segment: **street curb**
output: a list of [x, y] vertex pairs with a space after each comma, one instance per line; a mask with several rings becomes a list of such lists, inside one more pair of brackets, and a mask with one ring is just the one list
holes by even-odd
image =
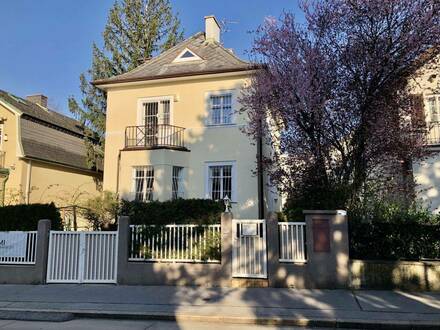
[[116, 312], [112, 311], [85, 311], [81, 310], [69, 311], [9, 309], [4, 308], [0, 310], [0, 319], [6, 319], [26, 321], [40, 321], [63, 322], [81, 318], [94, 319], [154, 320], [163, 321], [180, 321], [221, 323], [234, 324], [246, 324], [274, 326], [319, 327], [330, 328], [373, 329], [394, 329], [398, 330], [417, 329], [440, 329], [440, 322], [412, 321], [365, 320], [333, 318], [311, 318], [267, 317], [263, 316], [249, 317], [224, 316], [192, 315], [180, 313], [153, 312], [147, 313]]

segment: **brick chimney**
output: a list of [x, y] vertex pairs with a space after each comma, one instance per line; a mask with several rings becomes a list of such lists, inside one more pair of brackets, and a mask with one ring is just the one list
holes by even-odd
[[46, 96], [42, 94], [36, 94], [34, 95], [25, 96], [27, 100], [36, 104], [38, 104], [46, 108], [47, 108], [47, 103], [48, 99], [47, 96]]
[[210, 42], [214, 41], [219, 43], [220, 41], [220, 25], [214, 15], [204, 16], [205, 22], [205, 35], [206, 41]]

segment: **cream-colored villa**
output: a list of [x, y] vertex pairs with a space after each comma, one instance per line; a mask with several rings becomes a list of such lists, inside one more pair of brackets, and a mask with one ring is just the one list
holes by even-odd
[[91, 170], [87, 165], [83, 131], [78, 121], [48, 109], [46, 96], [40, 95], [29, 96], [25, 99], [0, 90], [0, 200], [2, 204], [37, 203], [43, 203], [54, 202], [59, 207], [77, 204], [82, 200], [97, 194], [101, 187], [102, 172], [98, 170]]
[[267, 178], [261, 173], [255, 173], [257, 160], [261, 154], [262, 144], [252, 140], [240, 130], [246, 123], [246, 115], [238, 114], [240, 89], [249, 83], [249, 76], [255, 68], [251, 64], [240, 59], [229, 49], [224, 48], [220, 40], [220, 27], [214, 16], [207, 16], [205, 20], [206, 31], [197, 33], [174, 47], [151, 59], [130, 72], [104, 80], [96, 81], [95, 85], [107, 92], [106, 140], [104, 170], [104, 190], [115, 191], [122, 199], [137, 200], [168, 200], [176, 198], [208, 198], [219, 200], [227, 196], [231, 199], [234, 216], [238, 218], [252, 218], [263, 217], [266, 212], [279, 210], [281, 202], [275, 190], [267, 185]]

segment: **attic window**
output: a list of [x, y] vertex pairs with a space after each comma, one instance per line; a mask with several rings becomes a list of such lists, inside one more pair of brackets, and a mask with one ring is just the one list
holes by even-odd
[[200, 57], [193, 52], [187, 48], [186, 48], [174, 59], [173, 63], [180, 62], [185, 62], [198, 60], [202, 60]]

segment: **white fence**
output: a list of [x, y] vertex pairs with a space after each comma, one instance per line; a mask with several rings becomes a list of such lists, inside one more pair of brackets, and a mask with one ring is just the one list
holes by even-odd
[[0, 232], [0, 264], [35, 264], [36, 260], [37, 236], [37, 231], [12, 231], [10, 232]]
[[116, 283], [118, 237], [116, 232], [75, 232], [51, 231], [50, 236], [47, 275], [47, 283]]
[[221, 229], [221, 225], [193, 225], [186, 224], [182, 225], [151, 226], [139, 225], [130, 225], [130, 248], [129, 261], [152, 261], [175, 262], [220, 262], [221, 240], [220, 235]]
[[306, 262], [305, 232], [305, 223], [301, 222], [278, 222], [279, 228], [280, 256], [279, 261], [282, 262]]

